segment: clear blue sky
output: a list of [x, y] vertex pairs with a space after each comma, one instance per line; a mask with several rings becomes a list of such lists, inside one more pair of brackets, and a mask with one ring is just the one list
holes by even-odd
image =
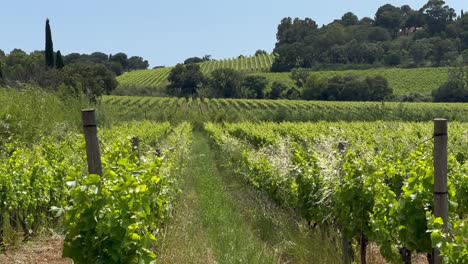
[[[328, 0], [324, 1], [308, 0], [232, 0], [228, 1], [216, 0], [133, 0], [129, 1], [117, 0], [82, 0], [78, 1], [50, 0], [7, 0], [0, 5], [0, 48], [8, 53], [14, 48], [20, 48], [28, 52], [44, 49], [44, 34], [45, 18], [50, 18], [54, 45], [54, 50], [60, 49], [63, 55], [73, 52], [88, 53], [99, 51], [110, 53], [124, 52], [131, 56], [138, 55], [148, 59], [151, 66], [162, 65], [171, 66], [189, 57], [211, 54], [214, 59], [230, 58], [240, 55], [251, 55], [258, 49], [272, 51], [276, 40], [276, 28], [283, 17], [309, 17], [315, 20], [319, 25], [326, 24], [348, 11], [352, 11], [360, 18], [366, 16], [373, 17], [378, 7], [387, 3], [399, 6], [408, 4], [414, 9], [419, 9], [427, 0], [353, 0]], [[449, 0], [445, 2], [459, 13], [461, 9], [468, 10], [468, 0]]]

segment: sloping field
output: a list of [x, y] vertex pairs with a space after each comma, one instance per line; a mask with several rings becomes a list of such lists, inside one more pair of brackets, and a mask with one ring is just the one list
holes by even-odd
[[[317, 73], [326, 77], [331, 77], [335, 75], [346, 75], [350, 74], [362, 77], [380, 75], [384, 76], [388, 81], [391, 88], [393, 88], [394, 94], [398, 96], [406, 95], [413, 92], [417, 92], [430, 97], [432, 91], [437, 88], [448, 79], [448, 68], [421, 68], [411, 69], [389, 68], [379, 68], [377, 69], [357, 70], [335, 71], [318, 71]], [[256, 56], [204, 62], [200, 64], [202, 72], [207, 75], [215, 69], [226, 68], [231, 68], [251, 74], [265, 76], [271, 84], [276, 81], [283, 83], [290, 87], [294, 86], [294, 82], [290, 77], [290, 73], [274, 73], [268, 72], [274, 59], [273, 55], [261, 55]], [[167, 84], [167, 78], [172, 67], [147, 70], [133, 71], [122, 75], [117, 78], [120, 85], [125, 86], [161, 87]]]
[[[251, 73], [268, 72], [274, 59], [273, 55], [269, 54], [261, 54], [263, 55], [238, 58], [233, 58], [229, 59], [208, 61], [200, 64], [201, 69], [204, 74], [208, 74], [216, 69], [225, 68], [231, 68], [237, 70]], [[120, 85], [125, 86], [133, 86], [158, 87], [167, 83], [167, 78], [172, 67], [165, 68], [161, 68], [148, 70], [141, 70], [129, 72], [122, 75], [117, 78]]]

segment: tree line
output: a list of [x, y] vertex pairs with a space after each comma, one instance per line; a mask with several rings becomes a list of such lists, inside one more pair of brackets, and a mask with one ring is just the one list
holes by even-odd
[[84, 94], [94, 99], [102, 94], [107, 94], [114, 90], [117, 86], [116, 76], [120, 75], [125, 72], [142, 69], [147, 69], [149, 65], [148, 61], [138, 56], [128, 57], [126, 53], [107, 54], [100, 52], [96, 52], [89, 54], [72, 53], [67, 55], [62, 55], [60, 50], [54, 51], [51, 28], [49, 19], [47, 19], [45, 29], [45, 47], [44, 51], [35, 51], [28, 54], [24, 51], [20, 49], [14, 49], [8, 55], [0, 49], [0, 85], [5, 86], [19, 86], [25, 83], [30, 83], [38, 85], [46, 89], [63, 91], [74, 94]]
[[207, 76], [202, 73], [198, 64], [178, 64], [170, 73], [168, 79], [170, 83], [167, 88], [168, 95], [191, 97], [193, 96], [213, 98], [239, 98], [262, 99], [292, 99], [346, 101], [381, 101], [391, 98], [393, 92], [385, 78], [380, 76], [361, 78], [352, 75], [344, 76], [337, 76], [327, 79], [321, 77], [305, 69], [297, 69], [292, 72], [291, 77], [295, 82], [296, 86], [290, 87], [280, 82], [274, 81], [269, 88], [269, 83], [266, 77], [257, 75], [249, 75], [233, 69], [225, 68], [216, 69]]
[[284, 18], [278, 26], [274, 51], [276, 58], [271, 68], [273, 72], [283, 72], [296, 68], [331, 69], [351, 69], [368, 68], [378, 66], [389, 66], [410, 67], [447, 66], [464, 53], [468, 53], [468, 15], [462, 11], [458, 14], [441, 0], [430, 0], [417, 11], [406, 5], [399, 7], [388, 4], [381, 6], [376, 12], [374, 18], [366, 17], [360, 19], [351, 12], [345, 13], [341, 18], [321, 27], [311, 18], [300, 19]]

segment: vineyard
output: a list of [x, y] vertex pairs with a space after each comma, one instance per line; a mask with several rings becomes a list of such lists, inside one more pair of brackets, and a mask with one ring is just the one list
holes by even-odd
[[[84, 140], [82, 135], [72, 134], [62, 139], [46, 137], [41, 139], [32, 147], [18, 141], [13, 141], [2, 146], [0, 186], [0, 246], [8, 245], [13, 234], [22, 233], [24, 239], [29, 239], [41, 230], [62, 225], [66, 232], [63, 255], [74, 259], [76, 263], [129, 263], [148, 262], [156, 257], [151, 250], [158, 230], [171, 212], [175, 199], [180, 191], [178, 181], [183, 165], [182, 160], [187, 153], [191, 139], [191, 127], [187, 122], [173, 128], [167, 123], [140, 122], [113, 126], [101, 132], [103, 176], [87, 174], [84, 154]], [[140, 158], [131, 146], [130, 137], [139, 137], [141, 141]]]
[[[424, 263], [433, 259], [432, 250], [437, 247], [447, 263], [468, 263], [468, 104], [326, 102], [305, 101], [172, 98], [107, 96], [95, 105], [35, 89], [20, 91], [1, 89], [0, 136], [0, 263], [15, 263], [9, 254], [22, 241], [34, 240], [49, 229], [61, 236], [60, 253], [77, 263], [151, 263], [155, 260], [165, 263], [309, 263], [312, 258], [321, 263]], [[443, 231], [444, 221], [433, 216], [435, 136], [431, 120], [440, 116], [449, 118], [448, 139], [448, 164], [449, 236]], [[90, 160], [87, 131], [96, 125], [103, 173], [89, 173]], [[96, 124], [80, 123], [79, 110], [90, 106], [96, 107]]]
[[[416, 69], [391, 68], [387, 69], [383, 68], [378, 69], [358, 70], [332, 71], [321, 71], [313, 72], [327, 78], [337, 75], [353, 75], [364, 78], [368, 76], [374, 76], [379, 75], [385, 77], [396, 96], [401, 96], [416, 92], [426, 96], [430, 96], [431, 92], [447, 81], [448, 75], [448, 68], [414, 68]], [[267, 78], [271, 83], [276, 81], [292, 86], [294, 85], [294, 81], [290, 77], [291, 73], [259, 73], [257, 74]]]
[[370, 102], [323, 102], [311, 101], [267, 100], [233, 99], [168, 98], [121, 96], [108, 96], [103, 98], [102, 111], [106, 112], [108, 117], [120, 120], [127, 120], [142, 119], [177, 122], [181, 120], [193, 122], [219, 121], [354, 121], [396, 120], [409, 121], [428, 121], [439, 116], [443, 116], [451, 120], [468, 122], [468, 104], [411, 103], [402, 103], [390, 102], [386, 103]]
[[[401, 96], [416, 92], [426, 96], [430, 96], [432, 91], [436, 89], [446, 81], [448, 77], [448, 68], [417, 68], [413, 69], [393, 68], [386, 69], [381, 67], [380, 69], [357, 70], [333, 71], [321, 71], [313, 72], [328, 78], [337, 75], [354, 75], [362, 77], [381, 75], [387, 79], [391, 88], [396, 96]], [[203, 73], [208, 74], [216, 69], [225, 68], [231, 68], [251, 74], [258, 75], [266, 77], [269, 82], [269, 87], [274, 82], [279, 82], [291, 87], [296, 85], [290, 77], [291, 73], [287, 72], [283, 73], [274, 73], [270, 72], [270, 68], [274, 59], [274, 55], [267, 55], [263, 54], [258, 56], [208, 61], [200, 64]], [[121, 75], [117, 79], [121, 86], [138, 86], [158, 88], [162, 87], [168, 84], [167, 78], [172, 68], [168, 67], [149, 70], [142, 70], [134, 71]]]
[[122, 75], [117, 78], [119, 85], [124, 86], [143, 86], [152, 87], [156, 88], [167, 83], [167, 79], [169, 75], [171, 68], [156, 68], [158, 69], [147, 70], [143, 70], [133, 71]]
[[[272, 199], [283, 206], [293, 208], [313, 226], [324, 230], [334, 229], [341, 233], [345, 245], [354, 240], [359, 242], [361, 261], [366, 259], [366, 247], [371, 243], [378, 245], [382, 255], [387, 261], [411, 263], [411, 255], [417, 252], [425, 252], [431, 257], [433, 247], [438, 246], [445, 256], [446, 263], [466, 263], [468, 259], [468, 238], [467, 234], [468, 214], [468, 161], [468, 136], [466, 123], [454, 123], [450, 124], [449, 161], [449, 186], [451, 238], [444, 236], [440, 230], [442, 226], [441, 221], [432, 216], [433, 192], [434, 188], [431, 131], [430, 123], [398, 123], [394, 122], [354, 123], [322, 123], [261, 123], [218, 124], [208, 123], [204, 125], [225, 163], [232, 163], [235, 169], [248, 180], [253, 187], [267, 194]], [[351, 258], [356, 254], [352, 249], [348, 249]]]
[[[247, 57], [218, 60], [209, 61], [200, 63], [201, 70], [204, 74], [208, 74], [214, 70], [222, 68], [229, 68], [250, 73], [257, 72], [269, 72], [272, 63], [274, 59], [273, 55], [263, 54], [262, 55]], [[156, 88], [167, 84], [167, 78], [172, 68], [168, 67], [169, 68], [160, 68], [149, 70], [143, 70], [133, 71], [122, 75], [117, 78], [118, 81], [121, 86], [137, 86], [154, 87]]]
[[214, 70], [222, 68], [229, 68], [241, 71], [253, 73], [254, 72], [269, 72], [272, 64], [274, 60], [274, 56], [270, 54], [259, 54], [261, 55], [254, 56], [235, 58], [219, 60], [214, 60], [205, 62], [200, 64], [201, 70], [203, 73], [208, 74]]

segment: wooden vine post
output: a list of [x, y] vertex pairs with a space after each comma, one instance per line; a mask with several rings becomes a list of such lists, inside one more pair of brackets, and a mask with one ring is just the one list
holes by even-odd
[[[443, 228], [444, 232], [448, 232], [448, 203], [447, 180], [447, 172], [448, 168], [447, 155], [447, 143], [448, 135], [447, 133], [448, 119], [436, 118], [434, 121], [434, 155], [433, 159], [434, 171], [434, 216], [443, 218]], [[434, 264], [442, 264], [443, 260], [436, 248], [434, 251]]]
[[95, 109], [83, 109], [82, 112], [82, 120], [86, 145], [87, 162], [88, 166], [88, 172], [91, 174], [96, 174], [102, 176], [102, 166], [100, 153], [99, 144], [97, 133], [97, 128], [95, 114]]
[[[343, 262], [345, 264], [351, 264], [353, 256], [352, 251], [351, 244], [349, 240], [344, 233], [342, 227], [340, 227], [341, 236], [342, 240], [342, 244]], [[339, 153], [343, 156], [344, 156], [345, 150], [345, 144], [341, 141], [338, 145], [338, 147]], [[343, 176], [340, 168], [340, 178], [341, 182]]]

